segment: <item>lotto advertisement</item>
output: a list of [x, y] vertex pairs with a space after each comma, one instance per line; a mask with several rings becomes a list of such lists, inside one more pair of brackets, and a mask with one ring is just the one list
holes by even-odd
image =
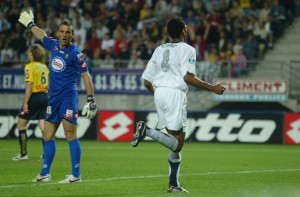
[[[300, 144], [300, 113], [276, 113], [232, 112], [228, 111], [220, 112], [215, 112], [211, 111], [199, 112], [188, 112], [186, 128], [186, 142], [194, 142], [233, 143], [275, 144]], [[146, 122], [149, 127], [155, 128], [158, 121], [157, 115], [155, 111], [99, 111], [97, 117], [92, 120], [89, 120], [82, 116], [78, 116], [78, 137], [83, 139], [103, 141], [121, 141], [130, 142], [135, 129], [135, 123], [142, 120]], [[0, 110], [0, 139], [17, 138], [18, 132], [16, 127], [18, 114], [18, 110]], [[29, 138], [39, 138], [43, 137], [36, 121], [30, 121], [27, 128], [27, 134]], [[56, 134], [56, 139], [64, 139], [64, 132], [61, 124]], [[148, 136], [144, 140], [153, 141]], [[166, 132], [164, 129], [162, 132]]]

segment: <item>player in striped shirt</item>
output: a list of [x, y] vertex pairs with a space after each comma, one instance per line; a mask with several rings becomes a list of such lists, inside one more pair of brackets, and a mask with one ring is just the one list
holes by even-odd
[[11, 159], [17, 161], [21, 161], [29, 159], [27, 152], [27, 139], [26, 126], [30, 120], [38, 120], [39, 127], [43, 133], [45, 115], [48, 99], [49, 70], [46, 64], [46, 52], [44, 48], [38, 44], [33, 44], [35, 45], [30, 46], [27, 53], [30, 63], [26, 64], [24, 69], [25, 77], [25, 93], [22, 107], [20, 111], [18, 117], [17, 126], [19, 133], [19, 137], [20, 153], [16, 156]]

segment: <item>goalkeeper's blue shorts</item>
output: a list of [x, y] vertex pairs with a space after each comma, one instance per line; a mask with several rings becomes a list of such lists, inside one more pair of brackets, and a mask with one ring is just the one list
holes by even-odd
[[45, 114], [48, 101], [48, 94], [46, 93], [32, 93], [28, 103], [28, 107], [29, 111], [30, 112], [26, 113], [22, 110], [23, 106], [22, 107], [19, 112], [19, 117], [26, 120], [36, 120], [45, 119]]
[[78, 111], [78, 96], [77, 92], [72, 92], [67, 95], [66, 94], [57, 96], [53, 96], [49, 98], [48, 104], [46, 112], [46, 116], [45, 120], [55, 123], [60, 123], [62, 119], [64, 119], [76, 125], [77, 125]]

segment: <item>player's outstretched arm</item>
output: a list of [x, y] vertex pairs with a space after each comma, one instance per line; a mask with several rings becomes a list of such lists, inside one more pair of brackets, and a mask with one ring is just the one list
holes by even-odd
[[223, 85], [219, 84], [213, 85], [198, 78], [198, 77], [191, 73], [187, 73], [184, 77], [185, 82], [197, 88], [201, 89], [205, 89], [215, 93], [216, 94], [223, 94], [226, 88]]
[[34, 22], [34, 16], [31, 10], [30, 11], [30, 12], [23, 11], [20, 15], [18, 21], [23, 24], [26, 28], [30, 29], [33, 34], [38, 40], [42, 42], [44, 37], [46, 34], [43, 30], [37, 27]]

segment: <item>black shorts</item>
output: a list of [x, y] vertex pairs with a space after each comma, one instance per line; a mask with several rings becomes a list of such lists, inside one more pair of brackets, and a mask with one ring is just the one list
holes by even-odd
[[28, 105], [29, 113], [24, 113], [22, 110], [23, 107], [21, 108], [19, 113], [19, 117], [26, 120], [36, 120], [45, 119], [46, 111], [48, 100], [48, 94], [46, 93], [32, 93], [32, 94], [29, 100]]

